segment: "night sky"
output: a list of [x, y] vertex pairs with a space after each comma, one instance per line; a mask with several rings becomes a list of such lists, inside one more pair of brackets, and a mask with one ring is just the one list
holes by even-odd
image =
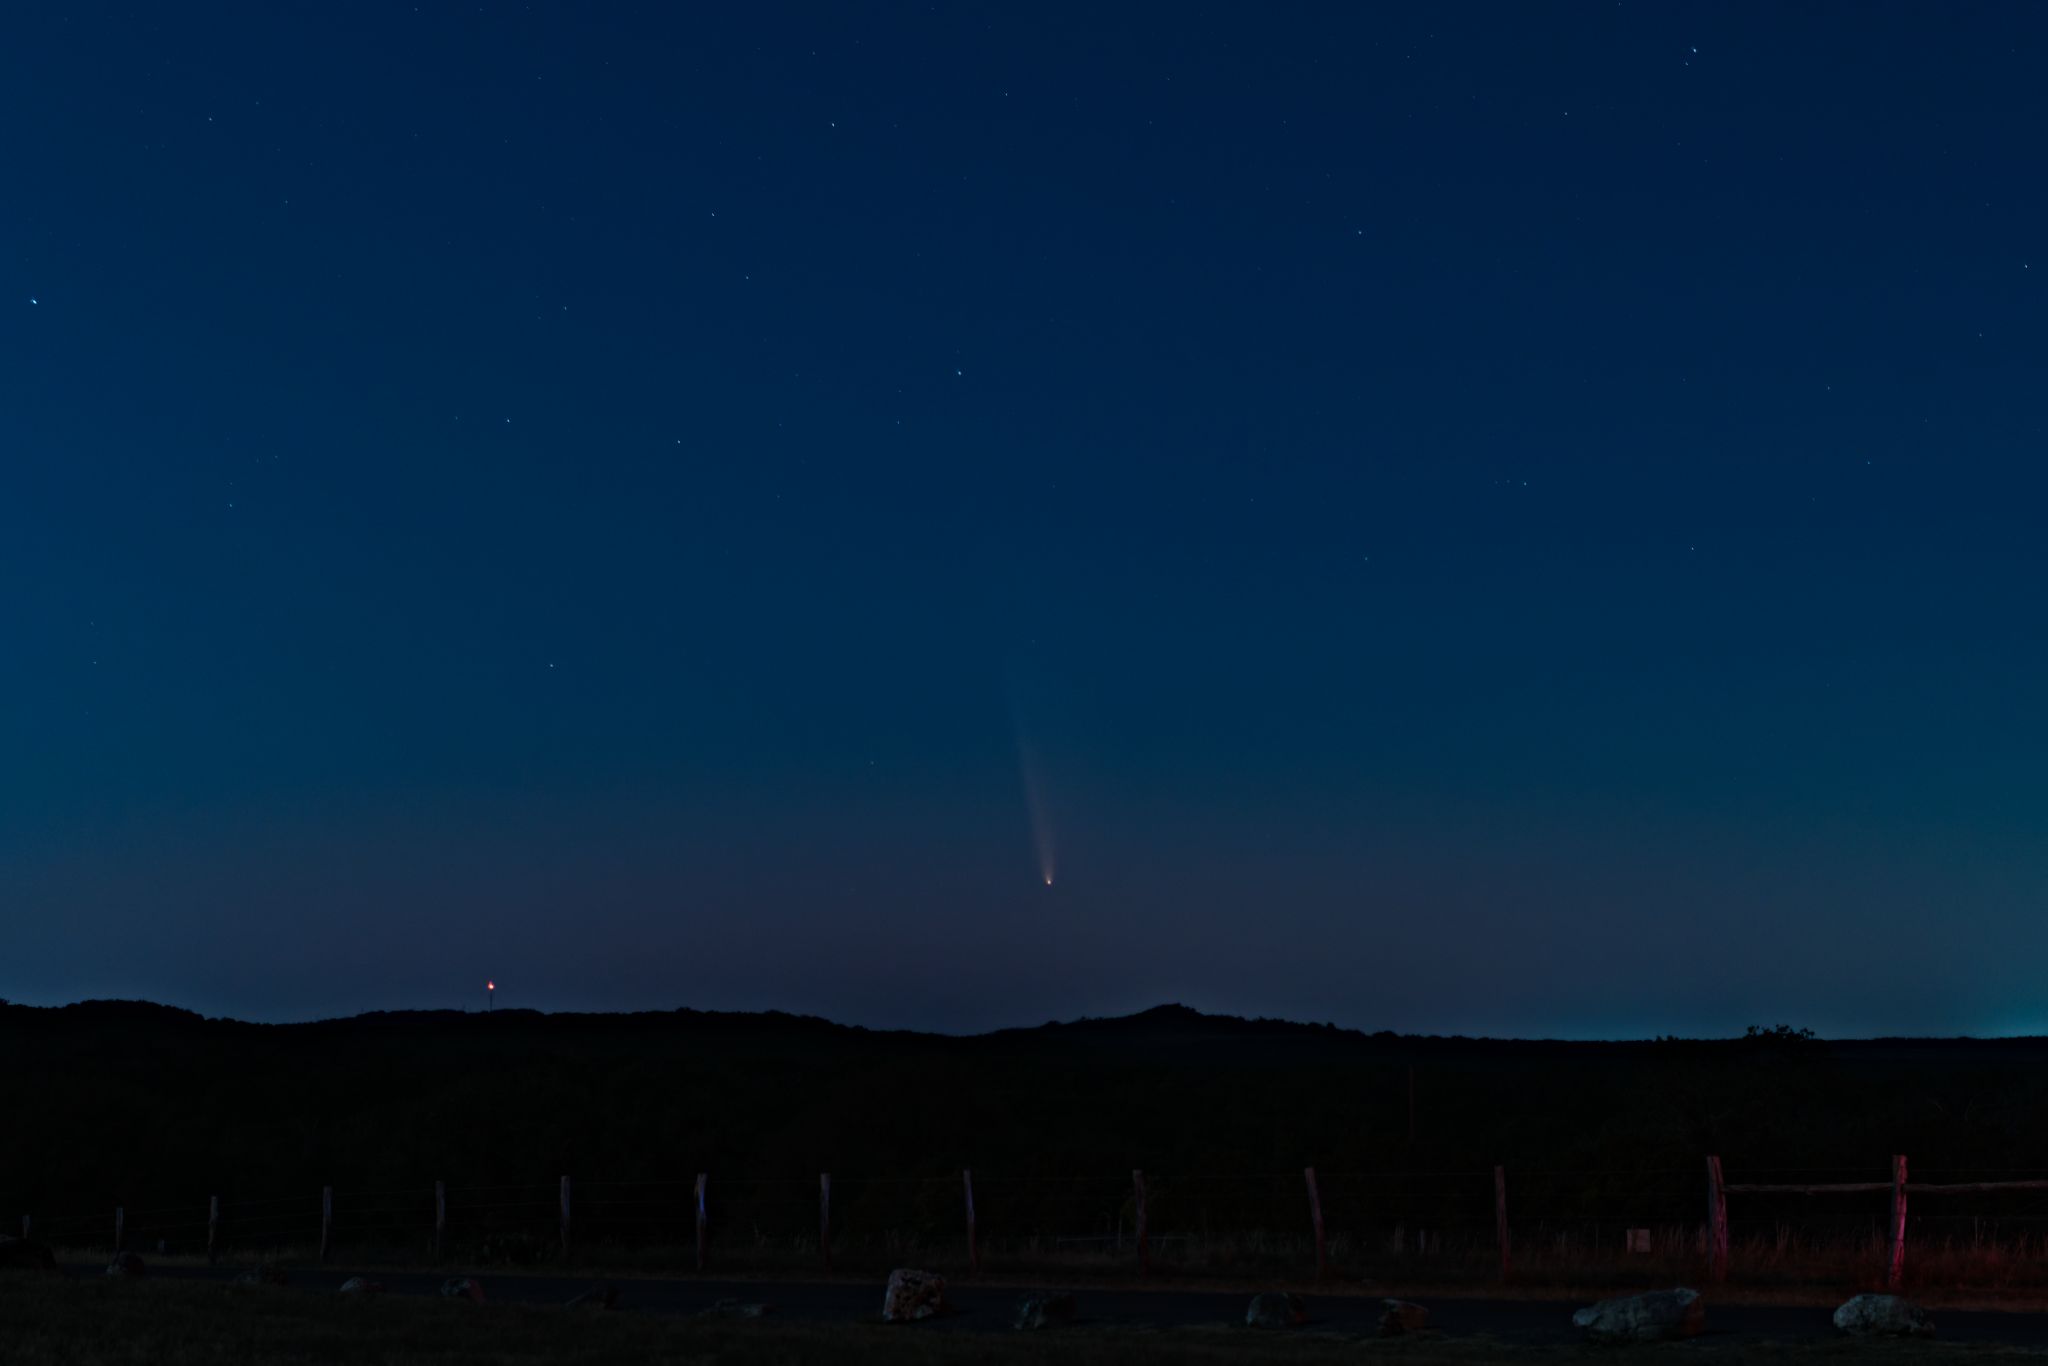
[[1425, 1032], [1638, 1037], [1786, 1021], [1840, 1034], [2048, 1031], [2048, 319], [2048, 7], [1573, 4], [1569, 5], [21, 5], [0, 34], [0, 996], [36, 1004], [133, 996], [265, 1020], [441, 1005], [572, 1009], [783, 1008], [873, 1025], [972, 1030], [1182, 1001], [1199, 1008]]

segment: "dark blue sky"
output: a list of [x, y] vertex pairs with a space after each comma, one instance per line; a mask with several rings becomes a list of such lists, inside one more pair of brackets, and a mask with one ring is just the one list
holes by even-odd
[[506, 1002], [551, 1008], [782, 1007], [878, 1025], [968, 1029], [1182, 1000], [1206, 1008], [1412, 1030], [1576, 1035], [1725, 1031], [1779, 1019], [1838, 1033], [2047, 1030], [2046, 397], [2048, 11], [2036, 6], [1628, 4], [1042, 6], [17, 6], [0, 37], [0, 995], [36, 1003], [130, 995], [265, 1019], [473, 1002], [492, 973]]

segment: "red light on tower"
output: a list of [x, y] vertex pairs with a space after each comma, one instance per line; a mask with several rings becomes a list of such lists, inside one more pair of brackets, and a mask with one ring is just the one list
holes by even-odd
[[494, 995], [495, 985], [494, 981], [487, 980], [487, 1011], [490, 1010], [494, 1001]]

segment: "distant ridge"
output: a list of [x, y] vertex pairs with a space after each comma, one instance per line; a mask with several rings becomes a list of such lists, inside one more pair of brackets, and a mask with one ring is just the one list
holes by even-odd
[[241, 1022], [152, 1002], [95, 1000], [54, 1007], [0, 1006], [0, 1047], [22, 1122], [0, 1127], [0, 1212], [55, 1218], [112, 1209], [188, 1208], [218, 1192], [226, 1198], [467, 1186], [532, 1188], [541, 1208], [564, 1173], [592, 1182], [683, 1181], [708, 1170], [723, 1193], [748, 1180], [791, 1191], [829, 1171], [851, 1192], [867, 1177], [906, 1191], [969, 1167], [993, 1180], [1119, 1182], [1141, 1167], [1172, 1192], [1175, 1174], [1243, 1178], [1270, 1173], [1527, 1170], [1689, 1173], [1710, 1153], [1743, 1170], [1807, 1167], [1864, 1170], [1910, 1152], [1918, 1170], [2032, 1170], [2048, 1115], [2048, 1040], [1817, 1040], [1773, 1028], [1753, 1038], [1608, 1042], [1412, 1036], [1203, 1012], [1184, 1003], [965, 1036], [869, 1029], [790, 1012], [655, 1011], [620, 1013], [400, 1009], [288, 1025]]
[[[626, 1027], [697, 1029], [763, 1034], [827, 1034], [873, 1038], [963, 1042], [1071, 1037], [1272, 1039], [1290, 1037], [1375, 1045], [1513, 1047], [1597, 1050], [1643, 1046], [1735, 1045], [1762, 1049], [1786, 1044], [1782, 1035], [1594, 1040], [1452, 1034], [1403, 1034], [1281, 1018], [1208, 1013], [1178, 1002], [1162, 1003], [1125, 1016], [1089, 1016], [961, 1034], [870, 1027], [787, 1010], [723, 1011], [678, 1007], [666, 1010], [553, 1012], [507, 1007], [490, 1010], [443, 1008], [383, 1010], [303, 1021], [267, 1022], [205, 1015], [181, 1006], [134, 999], [89, 999], [57, 1006], [34, 1006], [0, 1000], [0, 1020], [21, 1023], [149, 1022], [163, 1027], [203, 1027], [265, 1030], [402, 1029], [429, 1026], [506, 1027], [516, 1022], [585, 1030]], [[1809, 1039], [1807, 1043], [1832, 1048], [1958, 1047], [2025, 1048], [2048, 1045], [2048, 1036], [1882, 1036], [1858, 1039]]]
[[342, 1027], [407, 1028], [428, 1025], [547, 1023], [573, 1028], [622, 1026], [740, 1029], [769, 1033], [832, 1032], [876, 1037], [966, 1041], [1073, 1035], [1136, 1037], [1146, 1036], [1273, 1037], [1292, 1035], [1386, 1041], [1440, 1037], [1375, 1033], [1329, 1024], [1204, 1012], [1180, 1003], [1165, 1003], [1123, 1016], [1090, 1016], [962, 1034], [906, 1029], [881, 1029], [788, 1011], [710, 1011], [693, 1008], [607, 1012], [569, 1011], [552, 1012], [506, 1007], [488, 1011], [441, 1008], [367, 1011], [356, 1015], [287, 1022], [244, 1021], [231, 1016], [206, 1016], [183, 1007], [141, 1000], [91, 999], [58, 1006], [38, 1007], [0, 1001], [0, 1012], [56, 1021], [117, 1021], [186, 1027], [207, 1026], [278, 1030], [329, 1029]]

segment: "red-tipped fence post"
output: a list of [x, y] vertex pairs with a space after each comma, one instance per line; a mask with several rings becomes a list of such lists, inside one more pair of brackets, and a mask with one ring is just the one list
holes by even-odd
[[824, 1269], [829, 1273], [831, 1269], [831, 1235], [830, 1228], [831, 1178], [829, 1173], [820, 1173], [820, 1245]]
[[1143, 1169], [1134, 1169], [1132, 1173], [1135, 1200], [1134, 1229], [1139, 1276], [1144, 1277], [1149, 1273], [1149, 1259], [1146, 1190]]
[[433, 1255], [437, 1261], [443, 1257], [446, 1213], [445, 1183], [436, 1180], [434, 1188], [435, 1205], [434, 1212]]
[[1496, 1229], [1500, 1263], [1500, 1272], [1503, 1283], [1509, 1279], [1511, 1266], [1511, 1250], [1508, 1219], [1505, 1170], [1503, 1165], [1495, 1165], [1494, 1172]]
[[980, 1269], [978, 1238], [971, 1169], [962, 1169], [969, 1265], [971, 1274], [978, 1274]]
[[1707, 1156], [1708, 1221], [1707, 1232], [1707, 1247], [1709, 1280], [1719, 1283], [1726, 1280], [1729, 1257], [1729, 1233], [1725, 1187], [1720, 1159], [1716, 1156]]
[[707, 1231], [706, 1190], [708, 1173], [700, 1173], [696, 1175], [694, 1191], [695, 1215], [695, 1241], [696, 1269], [700, 1272], [705, 1270]]
[[321, 1224], [319, 1250], [319, 1260], [324, 1264], [329, 1257], [331, 1233], [333, 1188], [325, 1185], [322, 1189], [321, 1206]]
[[571, 1177], [564, 1174], [560, 1179], [559, 1197], [560, 1213], [560, 1238], [562, 1254], [564, 1261], [568, 1260], [571, 1238]]
[[207, 1225], [207, 1259], [209, 1264], [213, 1264], [217, 1256], [217, 1234], [219, 1219], [219, 1197], [215, 1194], [209, 1198], [209, 1211]]
[[1316, 1258], [1317, 1276], [1319, 1280], [1327, 1276], [1327, 1261], [1324, 1225], [1315, 1170], [1311, 1165], [1303, 1169], [1308, 1197]]
[[1907, 1156], [1901, 1154], [1893, 1156], [1893, 1187], [1890, 1243], [1887, 1278], [1887, 1288], [1896, 1293], [1902, 1286], [1906, 1230], [1907, 1200]]

